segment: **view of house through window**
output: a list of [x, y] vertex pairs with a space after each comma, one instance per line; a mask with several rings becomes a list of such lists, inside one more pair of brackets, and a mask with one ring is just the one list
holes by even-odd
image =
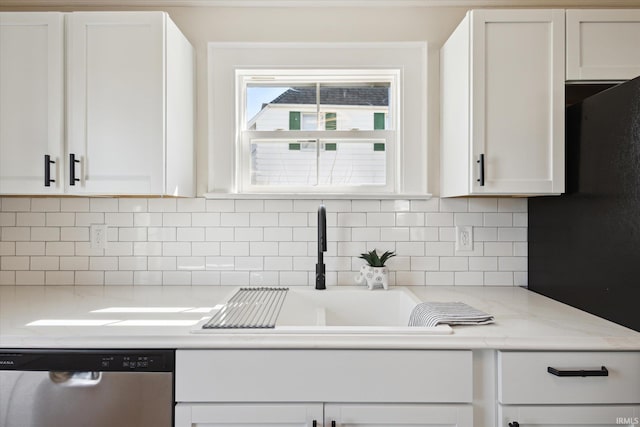
[[290, 188], [295, 191], [330, 190], [343, 187], [393, 191], [393, 160], [395, 153], [396, 127], [396, 74], [391, 72], [385, 76], [354, 72], [347, 75], [315, 75], [256, 76], [248, 72], [241, 79], [239, 98], [244, 104], [240, 111], [242, 166], [246, 173], [242, 179], [244, 189]]

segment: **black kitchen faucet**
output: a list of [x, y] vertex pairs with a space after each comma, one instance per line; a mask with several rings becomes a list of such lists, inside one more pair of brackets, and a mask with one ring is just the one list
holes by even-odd
[[320, 205], [318, 209], [318, 258], [316, 266], [316, 282], [315, 289], [320, 290], [326, 289], [325, 280], [325, 267], [323, 259], [323, 253], [327, 251], [326, 224], [326, 210], [324, 205]]

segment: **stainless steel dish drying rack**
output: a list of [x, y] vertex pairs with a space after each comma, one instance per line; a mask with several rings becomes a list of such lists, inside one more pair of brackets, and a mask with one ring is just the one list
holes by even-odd
[[244, 288], [240, 288], [222, 307], [218, 312], [213, 315], [211, 319], [204, 324], [201, 328], [208, 329], [257, 329], [274, 328], [279, 314], [289, 289], [284, 287], [248, 287]]

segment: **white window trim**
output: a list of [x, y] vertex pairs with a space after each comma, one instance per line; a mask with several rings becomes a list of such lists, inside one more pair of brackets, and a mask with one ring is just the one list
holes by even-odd
[[[427, 42], [314, 43], [259, 43], [213, 42], [208, 44], [208, 139], [208, 193], [238, 195], [238, 184], [236, 178], [236, 142], [239, 137], [235, 124], [236, 109], [230, 106], [235, 102], [235, 70], [240, 69], [388, 69], [401, 69], [401, 76], [402, 122], [400, 127], [402, 134], [402, 149], [398, 151], [395, 163], [403, 165], [395, 171], [399, 177], [396, 183], [396, 192], [390, 196], [423, 195], [428, 197], [427, 188], [427, 51]], [[389, 194], [376, 191], [367, 196], [389, 196]], [[283, 198], [297, 196], [280, 193]], [[270, 193], [278, 193], [272, 189]]]
[[[236, 129], [239, 129], [236, 144], [236, 193], [242, 193], [320, 193], [324, 194], [339, 193], [398, 193], [398, 183], [401, 179], [397, 172], [402, 169], [397, 163], [400, 157], [398, 153], [401, 148], [401, 124], [399, 120], [401, 116], [400, 71], [396, 69], [384, 70], [359, 69], [339, 70], [334, 69], [328, 70], [317, 69], [309, 70], [299, 69], [271, 70], [236, 70]], [[389, 82], [392, 96], [388, 113], [393, 118], [391, 130], [350, 131], [324, 130], [308, 130], [292, 131], [288, 130], [264, 131], [247, 130], [246, 103], [246, 88], [248, 84], [263, 81], [273, 83], [282, 82], [286, 84], [298, 83], [305, 84], [319, 81], [323, 83], [332, 82], [346, 83], [353, 82]], [[313, 186], [255, 185], [250, 183], [250, 142], [257, 139], [266, 140], [285, 140], [289, 139], [318, 141], [339, 139], [374, 140], [385, 140], [386, 170], [386, 185], [371, 186], [363, 185], [324, 185], [320, 184]]]

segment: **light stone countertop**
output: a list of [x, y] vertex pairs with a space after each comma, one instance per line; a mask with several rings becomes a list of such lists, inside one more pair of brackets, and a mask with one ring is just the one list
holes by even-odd
[[[521, 288], [511, 287], [409, 287], [422, 301], [461, 301], [495, 316], [495, 324], [476, 326], [454, 326], [451, 335], [373, 334], [290, 333], [286, 334], [253, 332], [208, 334], [192, 334], [189, 330], [217, 304], [223, 302], [237, 288], [215, 286], [0, 286], [0, 348], [234, 348], [300, 348], [459, 349], [562, 350], [640, 350], [640, 333], [623, 327]], [[368, 291], [363, 287], [362, 292], [385, 292], [381, 290]], [[122, 307], [129, 308], [128, 312], [117, 311]], [[95, 312], [112, 308], [110, 312]]]

